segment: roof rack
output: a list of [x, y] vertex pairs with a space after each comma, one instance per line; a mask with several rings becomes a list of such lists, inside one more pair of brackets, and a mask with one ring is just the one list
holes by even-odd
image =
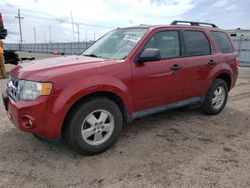
[[214, 28], [218, 28], [215, 24], [203, 22], [199, 22], [189, 21], [175, 20], [169, 25], [178, 25], [178, 23], [187, 23], [191, 25], [192, 26], [204, 26], [202, 25], [212, 26]]

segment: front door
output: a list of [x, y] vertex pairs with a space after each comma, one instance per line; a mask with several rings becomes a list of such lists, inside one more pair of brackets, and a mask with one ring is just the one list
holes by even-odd
[[181, 57], [181, 53], [180, 36], [178, 31], [159, 31], [154, 34], [146, 44], [143, 49], [151, 48], [155, 48], [160, 50], [161, 56], [161, 60], [141, 63], [140, 64], [136, 63], [132, 64], [133, 84], [133, 92], [134, 110], [139, 111], [164, 105], [176, 102], [182, 99], [182, 96], [184, 84], [184, 77], [183, 70], [185, 67], [185, 58]]

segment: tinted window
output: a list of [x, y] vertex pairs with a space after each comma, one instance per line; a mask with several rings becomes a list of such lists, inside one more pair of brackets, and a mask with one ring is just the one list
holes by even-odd
[[221, 32], [211, 32], [211, 33], [215, 39], [221, 51], [221, 52], [226, 53], [230, 53], [234, 51], [229, 39], [225, 33]]
[[179, 35], [177, 31], [163, 31], [165, 32], [160, 32], [154, 35], [147, 44], [144, 48], [144, 49], [149, 48], [155, 48], [160, 50], [161, 55], [161, 59], [176, 57], [180, 56], [180, 48]]
[[211, 54], [210, 44], [207, 38], [203, 32], [197, 31], [184, 31], [185, 50], [185, 55], [190, 56], [202, 55], [206, 55]]

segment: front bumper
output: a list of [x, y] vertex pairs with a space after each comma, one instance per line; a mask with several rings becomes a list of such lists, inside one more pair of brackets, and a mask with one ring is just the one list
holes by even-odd
[[54, 100], [54, 97], [44, 96], [39, 97], [36, 101], [15, 101], [11, 99], [8, 95], [6, 91], [2, 93], [2, 98], [4, 106], [9, 118], [13, 124], [23, 131], [32, 133], [48, 139], [56, 139], [60, 138], [60, 134], [61, 126], [59, 123], [60, 117], [53, 113], [52, 108]]

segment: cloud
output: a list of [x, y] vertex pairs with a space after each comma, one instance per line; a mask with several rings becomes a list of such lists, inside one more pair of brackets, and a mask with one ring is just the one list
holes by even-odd
[[112, 23], [121, 23], [122, 26], [124, 22], [129, 23], [130, 20], [132, 20], [136, 23], [144, 20], [144, 16], [149, 19], [149, 18], [162, 19], [170, 16], [172, 17], [183, 13], [187, 11], [193, 7], [192, 0], [183, 0], [179, 1], [171, 0], [168, 1], [164, 0], [115, 0], [108, 1], [100, 0], [94, 0], [88, 1], [76, 0], [72, 1], [64, 0], [39, 0], [35, 1], [27, 0], [20, 1], [14, 0], [3, 0], [4, 6], [8, 5], [14, 5], [11, 9], [19, 7], [26, 12], [22, 14], [29, 16], [57, 18], [58, 20], [63, 21], [59, 18], [64, 17], [69, 18], [71, 9], [73, 11], [73, 15], [76, 21], [89, 22], [95, 22], [100, 20], [105, 23], [112, 25]]
[[[93, 40], [95, 34], [97, 38], [114, 28], [142, 24], [167, 24], [176, 19], [214, 22], [223, 27], [231, 28], [235, 28], [239, 27], [243, 28], [250, 27], [249, 23], [246, 18], [250, 17], [248, 7], [250, 7], [250, 1], [238, 0], [106, 0], [93, 0], [89, 1], [75, 0], [14, 0], [1, 0], [0, 5], [0, 9], [4, 17], [5, 27], [9, 30], [15, 32], [19, 32], [18, 24], [18, 20], [13, 17], [17, 15], [17, 9], [21, 8], [21, 13], [24, 18], [22, 21], [23, 37], [26, 42], [34, 42], [33, 32], [33, 28], [36, 28], [38, 42], [44, 42], [44, 34], [49, 37], [49, 27], [51, 27], [53, 41], [73, 41], [71, 20], [69, 12], [73, 11], [74, 22], [79, 25], [80, 33], [80, 39], [85, 40], [87, 34], [88, 40]], [[7, 38], [6, 42], [17, 42], [20, 38], [11, 32]], [[75, 32], [77, 28], [74, 24]]]
[[238, 5], [237, 4], [233, 4], [228, 6], [224, 9], [227, 10], [232, 10], [237, 9]]
[[226, 0], [218, 0], [217, 2], [213, 3], [211, 7], [214, 8], [218, 8], [225, 7], [228, 3], [230, 1]]
[[[117, 0], [117, 4], [121, 7], [124, 7], [123, 10], [119, 10], [120, 12], [124, 14], [121, 14], [120, 19], [124, 20], [125, 22], [129, 17], [129, 20], [134, 20], [134, 22], [138, 24], [143, 23], [145, 23], [145, 21], [150, 24], [154, 24], [156, 19], [159, 23], [165, 24], [170, 21], [169, 20], [186, 12], [193, 8], [195, 4], [194, 5], [193, 0], [172, 1], [168, 1], [158, 0], [154, 1], [142, 0]], [[128, 14], [124, 13], [128, 11]]]

